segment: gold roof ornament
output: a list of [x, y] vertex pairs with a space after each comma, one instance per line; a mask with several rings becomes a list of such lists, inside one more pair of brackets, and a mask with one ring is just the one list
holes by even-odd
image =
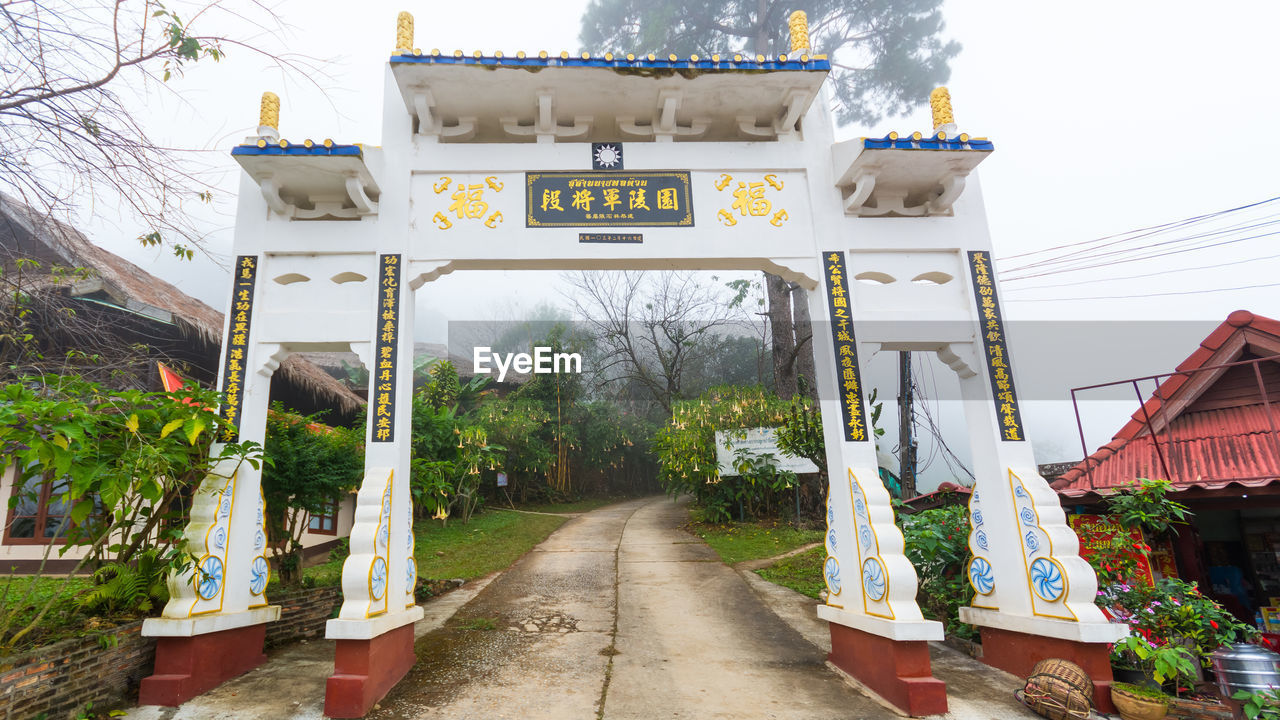
[[949, 91], [946, 87], [939, 87], [930, 92], [930, 104], [932, 112], [934, 129], [936, 130], [946, 125], [955, 125]]
[[403, 11], [397, 15], [396, 36], [396, 53], [411, 53], [414, 46], [414, 19], [411, 13]]
[[790, 41], [790, 52], [794, 55], [797, 51], [810, 49], [810, 41], [808, 31], [807, 15], [804, 11], [798, 10], [790, 15], [789, 19]]
[[260, 106], [260, 114], [259, 127], [267, 127], [279, 131], [280, 100], [277, 94], [268, 91], [262, 94]]

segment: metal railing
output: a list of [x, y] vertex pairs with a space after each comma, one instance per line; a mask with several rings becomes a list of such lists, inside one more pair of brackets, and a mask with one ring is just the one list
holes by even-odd
[[[1142, 414], [1143, 422], [1151, 441], [1165, 480], [1175, 481], [1153, 420], [1163, 420], [1162, 429], [1169, 431], [1167, 445], [1172, 448], [1172, 427], [1174, 418], [1169, 416], [1167, 402], [1170, 398], [1160, 394], [1165, 380], [1176, 376], [1186, 376], [1189, 381], [1198, 373], [1229, 369], [1241, 366], [1252, 366], [1258, 392], [1269, 426], [1269, 435], [1280, 458], [1280, 432], [1261, 368], [1263, 362], [1280, 362], [1280, 354], [1258, 358], [1128, 379], [1079, 387], [1071, 389], [1071, 396], [1084, 458], [1084, 472], [1087, 476], [1101, 463], [1097, 462], [1090, 463], [1091, 456], [1085, 438], [1077, 394], [1079, 392], [1128, 384], [1132, 386]], [[1139, 382], [1155, 380], [1156, 386], [1150, 398], [1144, 400]], [[1154, 419], [1147, 408], [1151, 397], [1160, 401]], [[1257, 480], [1274, 478], [1276, 474], [1269, 475], [1229, 478], [1233, 480]], [[1128, 441], [1136, 440], [1142, 435], [1138, 435]]]

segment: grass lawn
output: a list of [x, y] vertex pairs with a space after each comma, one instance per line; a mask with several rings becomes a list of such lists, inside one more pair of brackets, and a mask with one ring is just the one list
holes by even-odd
[[818, 547], [785, 559], [757, 571], [760, 576], [769, 581], [795, 590], [811, 598], [818, 599], [820, 591], [826, 588], [823, 576], [823, 565], [825, 561], [825, 548]]
[[[415, 550], [420, 576], [425, 579], [475, 578], [505, 568], [563, 524], [568, 518], [549, 515], [489, 511], [475, 516], [467, 526], [452, 520], [445, 528], [435, 521], [421, 521], [415, 527], [416, 541]], [[61, 587], [65, 594], [44, 617], [39, 627], [18, 641], [15, 651], [137, 619], [132, 617], [92, 619], [79, 608], [73, 596], [90, 586], [89, 578], [39, 577], [0, 577], [0, 620], [16, 607], [20, 608], [11, 630], [24, 626]], [[340, 585], [342, 561], [338, 560], [307, 568], [305, 573], [311, 585]], [[268, 594], [281, 592], [274, 576]], [[0, 656], [12, 649], [0, 647]], [[23, 601], [29, 588], [32, 594]]]
[[720, 525], [698, 523], [691, 525], [690, 530], [706, 541], [720, 556], [725, 563], [732, 564], [744, 561], [775, 556], [809, 543], [822, 541], [823, 530], [799, 530], [782, 522], [758, 522], [754, 523], [732, 523]]
[[[426, 579], [476, 578], [507, 567], [564, 523], [568, 518], [512, 512], [487, 511], [473, 517], [468, 525], [452, 519], [444, 528], [436, 521], [418, 521], [415, 526], [415, 553], [419, 576]], [[307, 568], [304, 574], [316, 585], [340, 585], [342, 562], [338, 560]]]
[[[63, 577], [43, 577], [14, 576], [0, 578], [0, 616], [5, 618], [17, 608], [17, 613], [9, 628], [10, 633], [15, 632], [30, 622], [49, 599], [62, 590], [62, 596], [42, 619], [41, 625], [19, 639], [14, 649], [20, 649], [81, 634], [89, 618], [81, 610], [74, 598], [80, 592], [90, 587], [90, 580], [86, 577], [67, 578]], [[0, 655], [6, 654], [10, 648], [0, 648]]]

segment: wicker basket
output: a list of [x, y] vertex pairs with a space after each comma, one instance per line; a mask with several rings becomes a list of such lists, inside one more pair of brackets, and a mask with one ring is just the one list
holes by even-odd
[[1091, 717], [1093, 686], [1089, 677], [1079, 666], [1068, 661], [1057, 659], [1047, 659], [1036, 664], [1023, 689], [1016, 694], [1018, 700], [1034, 712], [1051, 720], [1086, 720]]

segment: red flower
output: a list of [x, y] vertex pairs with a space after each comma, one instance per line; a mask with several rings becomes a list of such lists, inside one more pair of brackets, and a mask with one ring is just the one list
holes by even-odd
[[1219, 628], [1219, 626], [1217, 622], [1212, 620], [1210, 622], [1211, 627], [1215, 630]]

